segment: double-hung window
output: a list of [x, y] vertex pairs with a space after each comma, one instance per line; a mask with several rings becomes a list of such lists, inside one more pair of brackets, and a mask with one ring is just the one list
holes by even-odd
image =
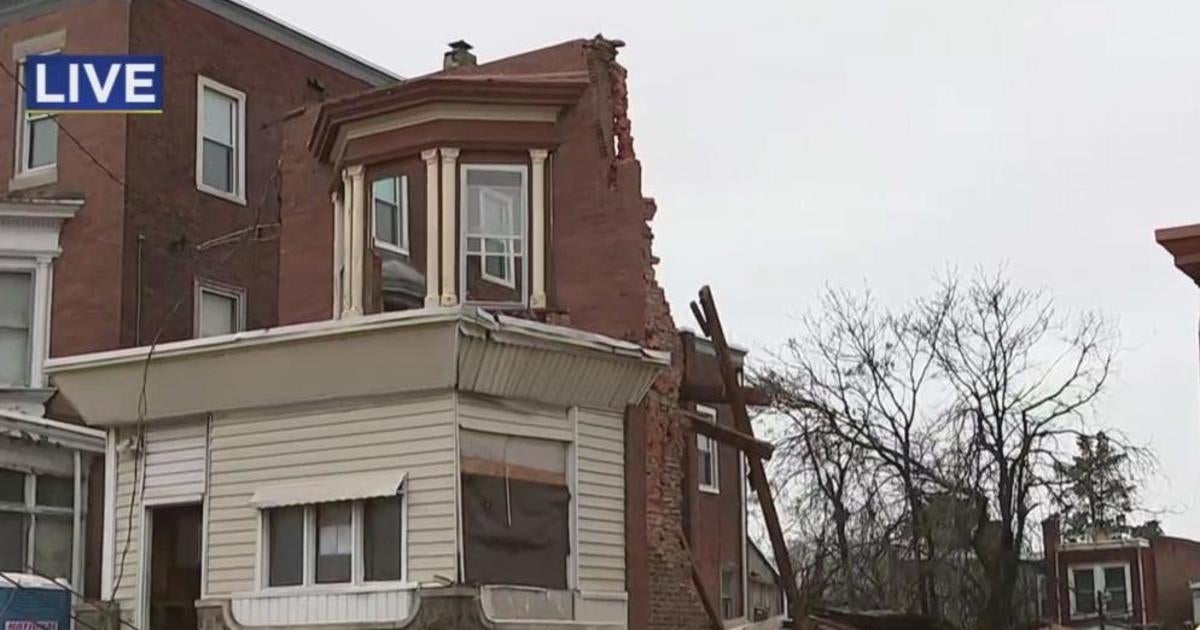
[[200, 75], [197, 86], [197, 187], [201, 190], [245, 205], [245, 121], [246, 97], [243, 93]]
[[[525, 266], [526, 224], [528, 188], [526, 167], [511, 165], [463, 165], [463, 205], [465, 217], [465, 251], [466, 299], [477, 301], [523, 302]], [[509, 292], [491, 293], [476, 284], [480, 282], [509, 289]]]
[[243, 290], [232, 287], [198, 282], [196, 290], [194, 331], [197, 337], [206, 337], [240, 332], [245, 329], [245, 295]]
[[403, 494], [369, 499], [270, 508], [263, 511], [265, 541], [263, 582], [267, 588], [400, 581], [404, 575]]
[[31, 385], [32, 359], [33, 273], [20, 271], [0, 271], [0, 387], [25, 387]]
[[[57, 164], [58, 140], [58, 123], [54, 114], [40, 111], [30, 112], [25, 109], [25, 97], [24, 90], [18, 87], [17, 108], [18, 130], [17, 129], [16, 175], [20, 175], [37, 173], [55, 168]], [[18, 74], [21, 86], [29, 86], [24, 59], [19, 64]], [[56, 54], [56, 50], [40, 54]]]
[[72, 478], [0, 469], [0, 542], [0, 572], [34, 572], [56, 578], [72, 578], [74, 494], [75, 486]]
[[375, 245], [379, 248], [407, 255], [409, 251], [407, 184], [407, 178], [403, 176], [376, 179], [372, 184], [373, 233]]
[[[714, 493], [719, 493], [719, 450], [717, 441], [710, 437], [697, 434], [699, 490]], [[707, 417], [711, 423], [717, 423], [717, 412], [715, 408], [698, 404], [696, 408], [698, 413]]]
[[1120, 617], [1130, 612], [1131, 606], [1129, 586], [1129, 564], [1124, 564], [1072, 566], [1069, 573], [1071, 615], [1076, 618], [1098, 616], [1102, 612], [1109, 617]]

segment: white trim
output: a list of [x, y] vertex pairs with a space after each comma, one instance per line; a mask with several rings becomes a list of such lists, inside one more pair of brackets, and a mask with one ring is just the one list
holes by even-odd
[[105, 450], [105, 465], [102, 542], [101, 583], [101, 597], [111, 601], [115, 596], [113, 589], [115, 554], [115, 543], [117, 475], [117, 437], [115, 428], [111, 428], [106, 431]]
[[568, 542], [567, 569], [567, 588], [576, 591], [579, 587], [579, 519], [578, 500], [579, 496], [578, 485], [579, 453], [579, 406], [569, 408], [568, 417], [572, 432], [572, 441], [568, 444], [566, 474], [567, 487], [569, 491], [568, 512], [569, 537]]
[[426, 288], [425, 307], [437, 306], [439, 302], [440, 272], [439, 263], [439, 218], [438, 214], [439, 202], [438, 190], [439, 186], [438, 153], [437, 149], [429, 149], [421, 152], [421, 157], [425, 164], [426, 170], [426, 263], [425, 276]]
[[[196, 148], [195, 179], [198, 190], [241, 205], [246, 205], [246, 168], [245, 164], [246, 140], [246, 97], [245, 93], [198, 74], [197, 79], [196, 106]], [[236, 144], [232, 151], [235, 162], [232, 169], [233, 191], [226, 191], [206, 184], [203, 180], [204, 118], [204, 93], [206, 88], [236, 101], [233, 140]]]
[[27, 152], [29, 148], [29, 131], [34, 122], [50, 119], [57, 127], [56, 114], [44, 112], [27, 112], [25, 108], [25, 90], [20, 86], [28, 84], [25, 75], [25, 58], [30, 55], [47, 55], [60, 53], [65, 44], [65, 31], [59, 31], [45, 36], [45, 47], [41, 49], [34, 48], [37, 42], [23, 42], [14, 47], [17, 52], [16, 57], [18, 84], [17, 89], [14, 144], [14, 170], [9, 189], [24, 189], [57, 182], [57, 169], [59, 154], [57, 143], [53, 162], [37, 167], [27, 166]]
[[544, 149], [530, 149], [532, 171], [531, 182], [532, 204], [532, 224], [531, 235], [524, 250], [529, 253], [532, 279], [530, 290], [530, 303], [533, 308], [543, 308], [547, 307], [546, 282], [546, 245], [545, 240], [547, 217], [545, 188], [548, 151]]
[[331, 195], [334, 221], [332, 268], [331, 316], [334, 320], [341, 316], [343, 300], [342, 292], [343, 274], [346, 267], [344, 256], [344, 233], [345, 229], [344, 222], [343, 206], [340, 194], [334, 191]]
[[365, 202], [365, 168], [361, 165], [354, 165], [345, 169], [343, 177], [347, 198], [344, 204], [348, 209], [348, 230], [349, 270], [347, 274], [349, 290], [348, 303], [345, 314], [353, 316], [362, 315], [364, 311], [363, 304], [365, 249], [365, 234], [364, 223], [366, 219]]
[[[458, 214], [463, 225], [459, 235], [457, 263], [459, 268], [459, 284], [463, 302], [474, 304], [504, 306], [526, 306], [529, 302], [529, 281], [531, 273], [529, 259], [530, 246], [529, 242], [530, 204], [529, 167], [523, 164], [462, 163], [458, 169], [460, 196]], [[521, 174], [521, 187], [523, 206], [520, 218], [521, 231], [517, 237], [491, 236], [480, 234], [468, 235], [466, 225], [467, 182], [470, 171], [516, 172]], [[515, 290], [517, 286], [517, 261], [521, 260], [522, 274], [520, 299], [514, 302], [488, 302], [477, 300], [468, 300], [467, 273], [467, 255], [477, 255], [480, 259], [480, 278], [494, 284]], [[507, 239], [505, 257], [508, 277], [500, 277], [487, 273], [486, 260], [489, 256], [484, 242], [487, 238]], [[481, 252], [477, 254], [467, 254], [467, 238], [481, 238]], [[514, 253], [513, 239], [521, 242], [521, 254]]]
[[1116, 568], [1122, 568], [1124, 572], [1126, 603], [1126, 610], [1116, 615], [1106, 612], [1105, 617], [1109, 619], [1114, 619], [1133, 616], [1133, 596], [1130, 566], [1129, 562], [1100, 562], [1098, 563], [1073, 563], [1067, 565], [1068, 599], [1069, 603], [1068, 612], [1071, 620], [1098, 618], [1101, 602], [1096, 602], [1097, 611], [1090, 613], [1077, 612], [1075, 581], [1075, 572], [1080, 571], [1092, 571], [1094, 589], [1099, 592], [1106, 592], [1105, 569]]
[[456, 197], [458, 170], [456, 164], [460, 152], [457, 148], [443, 147], [439, 149], [441, 157], [441, 182], [442, 232], [441, 247], [442, 251], [441, 280], [441, 306], [455, 306], [458, 302], [456, 292], [458, 284], [455, 278], [455, 267], [458, 263], [456, 244], [458, 205]]
[[[703, 479], [698, 479], [698, 487], [700, 491], [711, 494], [720, 494], [719, 461], [720, 453], [719, 444], [716, 440], [710, 437], [697, 433], [697, 453], [706, 451], [712, 454], [709, 459], [711, 464], [709, 468], [712, 479], [712, 484], [706, 484]], [[718, 422], [717, 410], [713, 407], [707, 405], [697, 404], [696, 409], [697, 413], [709, 417], [714, 425]]]
[[9, 273], [27, 275], [29, 279], [29, 320], [27, 346], [28, 363], [25, 373], [26, 383], [0, 383], [0, 388], [35, 389], [43, 387], [45, 378], [44, 373], [44, 364], [46, 357], [42, 355], [43, 348], [47, 347], [47, 342], [49, 333], [46, 320], [49, 308], [48, 286], [42, 278], [50, 269], [37, 258], [0, 258], [0, 275]]
[[78, 591], [83, 584], [82, 575], [83, 567], [83, 547], [85, 538], [83, 534], [84, 487], [82, 465], [83, 467], [82, 455], [80, 451], [73, 451], [73, 488], [72, 550], [71, 567], [71, 583]]
[[[371, 233], [374, 244], [377, 248], [408, 256], [410, 251], [409, 218], [409, 206], [407, 182], [407, 175], [392, 175], [371, 180]], [[397, 198], [396, 221], [399, 232], [400, 244], [394, 244], [389, 241], [381, 239], [377, 232], [377, 221], [376, 216], [378, 200], [375, 196], [374, 191], [375, 184], [385, 180], [393, 181]]]
[[203, 294], [207, 293], [234, 300], [236, 309], [234, 326], [235, 330], [225, 334], [230, 334], [244, 331], [246, 327], [246, 292], [243, 288], [208, 279], [196, 277], [194, 281], [193, 326], [193, 338], [201, 338]]

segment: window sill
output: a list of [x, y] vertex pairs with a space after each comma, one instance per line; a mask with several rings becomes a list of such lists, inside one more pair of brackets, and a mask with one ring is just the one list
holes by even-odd
[[58, 179], [57, 165], [52, 165], [18, 173], [10, 178], [8, 188], [10, 192], [34, 188], [56, 183]]
[[388, 582], [353, 584], [326, 584], [302, 586], [265, 587], [258, 591], [235, 593], [231, 597], [235, 599], [264, 599], [302, 595], [311, 595], [353, 593], [364, 593], [398, 591], [416, 590], [420, 585], [413, 582], [394, 581]]
[[245, 196], [225, 191], [197, 182], [197, 190], [206, 194], [220, 198], [226, 201], [232, 202], [245, 207], [247, 203]]
[[720, 495], [720, 491], [719, 487], [713, 486], [700, 485], [699, 490], [704, 493], [716, 495]]
[[374, 242], [374, 246], [378, 249], [407, 257], [410, 257], [410, 253], [408, 249], [397, 246], [390, 243], [389, 242], [376, 239]]

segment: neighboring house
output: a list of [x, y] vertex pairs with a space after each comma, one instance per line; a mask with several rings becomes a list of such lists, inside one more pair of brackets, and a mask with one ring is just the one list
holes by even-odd
[[1164, 536], [1150, 538], [1093, 536], [1090, 540], [1062, 541], [1057, 516], [1042, 522], [1048, 578], [1046, 582], [1050, 621], [1072, 627], [1099, 627], [1102, 622], [1173, 628], [1194, 625], [1191, 583], [1200, 577], [1200, 542]]
[[[93, 596], [102, 595], [100, 525], [104, 472], [102, 436], [78, 424], [73, 412], [56, 399], [43, 371], [45, 358], [139, 345], [160, 336], [162, 342], [276, 324], [278, 206], [273, 202], [281, 144], [278, 119], [288, 110], [319, 99], [397, 80], [391, 75], [230, 0], [7, 0], [0, 8], [0, 121], [0, 301], [0, 541], [0, 571], [32, 570], [64, 578]], [[67, 54], [144, 53], [165, 57], [165, 112], [148, 116], [26, 114], [18, 81], [26, 55], [56, 52]], [[266, 227], [243, 234], [237, 230], [257, 222]]]
[[[625, 627], [627, 594], [621, 565], [624, 558], [624, 425], [626, 408], [641, 401], [657, 373], [671, 364], [669, 354], [594, 334], [484, 312], [474, 307], [435, 307], [292, 326], [161, 345], [149, 363], [150, 401], [139, 425], [138, 399], [147, 354], [142, 348], [51, 360], [51, 369], [67, 397], [93, 425], [105, 427], [119, 446], [115, 512], [107, 534], [119, 542], [118, 599], [124, 618], [141, 628], [198, 627], [212, 628], [289, 627], [336, 623], [371, 627], [430, 627], [450, 598], [460, 598], [458, 627], [510, 627], [536, 620], [538, 627]], [[451, 580], [484, 587], [478, 601], [472, 590], [440, 588]], [[128, 502], [139, 483], [145, 487], [133, 511]]]
[[748, 593], [751, 621], [761, 621], [785, 614], [784, 601], [785, 596], [779, 576], [772, 563], [753, 540], [747, 539], [746, 543], [749, 550], [748, 566]]

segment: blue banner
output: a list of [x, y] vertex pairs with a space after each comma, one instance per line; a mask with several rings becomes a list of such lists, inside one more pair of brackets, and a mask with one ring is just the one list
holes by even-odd
[[161, 56], [95, 55], [53, 55], [33, 55], [26, 58], [24, 69], [24, 82], [27, 111], [55, 112], [160, 113], [163, 107], [163, 62]]

